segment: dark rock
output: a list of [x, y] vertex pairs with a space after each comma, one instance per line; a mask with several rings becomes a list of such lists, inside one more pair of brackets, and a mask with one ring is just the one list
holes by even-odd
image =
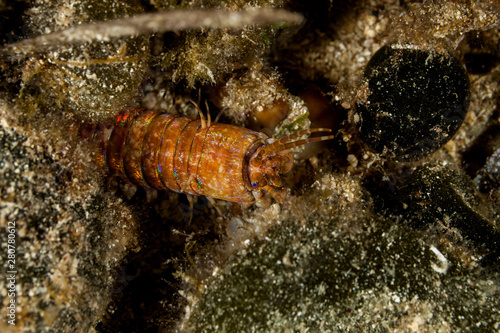
[[[497, 325], [499, 301], [491, 292], [492, 281], [482, 278], [462, 266], [458, 257], [426, 239], [425, 234], [402, 225], [378, 219], [363, 212], [362, 206], [355, 211], [339, 209], [328, 210], [323, 194], [314, 193], [309, 200], [322, 201], [321, 209], [309, 216], [291, 217], [273, 225], [263, 238], [254, 240], [248, 247], [240, 250], [226, 266], [214, 273], [192, 311], [186, 324], [188, 329], [198, 332], [215, 332], [224, 330], [233, 332], [275, 332], [292, 331], [331, 332], [382, 327], [388, 331], [426, 331], [491, 330]], [[347, 205], [356, 207], [356, 202]]]
[[445, 233], [454, 233], [458, 239], [472, 242], [479, 252], [486, 255], [483, 259], [483, 264], [498, 264], [498, 259], [500, 255], [500, 232], [493, 222], [495, 213], [476, 191], [474, 183], [467, 176], [445, 167], [425, 165], [416, 169], [409, 179], [397, 192], [396, 197], [399, 198], [400, 216], [403, 216], [405, 221], [418, 228], [439, 227]]
[[435, 151], [452, 138], [465, 118], [469, 101], [469, 81], [466, 71], [460, 62], [450, 55], [430, 50], [421, 50], [409, 45], [390, 44], [377, 51], [366, 66], [364, 74], [368, 90], [366, 100], [358, 102], [357, 109], [360, 118], [357, 125], [362, 139], [371, 149], [392, 159], [407, 161], [416, 160]]

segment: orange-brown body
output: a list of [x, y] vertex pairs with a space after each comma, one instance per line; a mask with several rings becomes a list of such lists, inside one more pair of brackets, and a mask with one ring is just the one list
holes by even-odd
[[230, 201], [243, 202], [261, 201], [265, 192], [269, 192], [279, 201], [279, 188], [284, 185], [281, 176], [293, 167], [293, 158], [288, 149], [294, 146], [313, 141], [325, 140], [332, 137], [325, 137], [286, 143], [287, 139], [299, 137], [295, 135], [277, 141], [268, 138], [262, 133], [231, 125], [215, 123], [207, 125], [204, 120], [167, 114], [156, 111], [143, 111], [133, 110], [133, 112], [122, 114], [103, 140], [103, 158], [112, 172], [136, 185], [161, 190], [167, 189], [181, 193], [206, 196]]

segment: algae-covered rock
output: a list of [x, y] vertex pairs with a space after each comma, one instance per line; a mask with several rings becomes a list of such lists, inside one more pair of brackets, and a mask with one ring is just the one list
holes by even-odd
[[[120, 200], [101, 190], [101, 179], [89, 150], [62, 142], [58, 143], [46, 136], [19, 126], [15, 120], [14, 113], [19, 112], [0, 100], [0, 243], [5, 255], [9, 252], [9, 260], [2, 260], [2, 270], [15, 278], [9, 280], [5, 278], [0, 281], [0, 287], [4, 292], [14, 287], [12, 293], [0, 293], [0, 303], [10, 316], [0, 322], [0, 332], [90, 332], [101, 317], [110, 299], [116, 277], [115, 271], [126, 252], [138, 248], [135, 218], [128, 207], [123, 206]], [[6, 310], [9, 304], [14, 304], [15, 311]]]
[[408, 180], [397, 193], [399, 200], [397, 212], [402, 216], [404, 222], [420, 228], [427, 228], [431, 227], [439, 229], [444, 233], [453, 234], [458, 239], [472, 242], [473, 247], [477, 247], [479, 252], [485, 255], [485, 263], [498, 265], [498, 261], [500, 257], [500, 233], [495, 222], [499, 219], [494, 210], [475, 189], [475, 184], [465, 175], [446, 167], [435, 165], [423, 165], [415, 170]]
[[[84, 119], [103, 119], [113, 115], [130, 101], [142, 81], [147, 65], [149, 46], [148, 35], [139, 35], [109, 39], [105, 38], [88, 43], [60, 47], [32, 58], [22, 70], [23, 87], [21, 91], [21, 99], [28, 110], [36, 105], [51, 107], [57, 106], [73, 113]], [[125, 2], [85, 0], [77, 3], [36, 1], [26, 12], [26, 20], [30, 37], [65, 29], [77, 24], [108, 20], [119, 17], [130, 16], [144, 12], [138, 0]]]
[[[267, 231], [264, 237], [255, 239], [246, 247], [238, 251], [227, 264], [214, 272], [184, 323], [188, 329], [198, 332], [261, 332], [305, 331], [320, 332], [363, 331], [400, 332], [417, 331], [426, 332], [449, 331], [491, 331], [498, 328], [500, 302], [493, 278], [481, 278], [462, 264], [461, 259], [426, 238], [425, 234], [393, 222], [373, 217], [362, 208], [359, 197], [341, 205], [328, 201], [327, 191], [316, 192], [307, 200], [321, 202], [322, 209], [281, 219]], [[341, 179], [336, 178], [337, 187], [342, 187]]]

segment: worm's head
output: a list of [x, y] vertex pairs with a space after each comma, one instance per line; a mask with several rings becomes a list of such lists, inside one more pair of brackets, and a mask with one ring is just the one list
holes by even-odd
[[279, 151], [269, 150], [271, 151], [266, 150], [266, 146], [262, 146], [254, 153], [249, 162], [248, 173], [251, 186], [255, 191], [269, 185], [280, 188], [284, 186], [284, 181], [282, 176], [287, 173], [292, 169], [294, 161], [291, 152], [288, 150]]
[[249, 159], [248, 170], [248, 178], [252, 191], [254, 197], [258, 205], [262, 205], [266, 203], [264, 192], [268, 193], [272, 196], [279, 202], [285, 205], [287, 201], [285, 191], [280, 191], [284, 184], [283, 175], [287, 173], [292, 169], [294, 162], [293, 156], [289, 149], [312, 142], [323, 141], [332, 139], [334, 135], [330, 135], [299, 140], [300, 137], [315, 132], [329, 132], [332, 130], [320, 128], [315, 129], [299, 131], [277, 140], [273, 139], [267, 139], [264, 144], [255, 150]]
[[[334, 135], [329, 135], [305, 139], [300, 139], [300, 137], [316, 132], [331, 132], [331, 129], [317, 128], [316, 129], [304, 130], [296, 132], [290, 135], [277, 140], [275, 139], [267, 139], [264, 144], [255, 151], [250, 158], [248, 168], [248, 176], [251, 188], [257, 192], [262, 189], [268, 192], [275, 192], [274, 189], [284, 187], [283, 175], [287, 173], [292, 169], [294, 161], [293, 156], [290, 150], [295, 147], [304, 145], [308, 143], [328, 140], [332, 139]], [[276, 198], [277, 193], [270, 193]]]

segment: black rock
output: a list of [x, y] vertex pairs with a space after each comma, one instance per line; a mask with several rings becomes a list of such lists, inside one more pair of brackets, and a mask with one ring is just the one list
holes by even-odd
[[435, 151], [452, 138], [464, 120], [468, 108], [470, 93], [469, 88], [470, 84], [466, 71], [460, 62], [449, 54], [428, 50], [421, 50], [409, 45], [391, 44], [383, 47], [375, 53], [365, 68], [364, 75], [367, 85], [368, 93], [366, 99], [357, 103], [357, 112], [360, 118], [357, 124], [362, 141], [375, 151], [384, 155], [388, 158], [406, 161], [416, 160]]
[[500, 256], [500, 232], [494, 221], [496, 220], [494, 209], [476, 192], [474, 184], [471, 179], [457, 171], [442, 166], [426, 164], [417, 168], [404, 185], [400, 187], [396, 194], [400, 202], [400, 207], [404, 207], [399, 213], [407, 222], [418, 228], [424, 228], [433, 227], [472, 243], [478, 252], [484, 254], [482, 261], [483, 266], [492, 265], [498, 268], [498, 260]]

